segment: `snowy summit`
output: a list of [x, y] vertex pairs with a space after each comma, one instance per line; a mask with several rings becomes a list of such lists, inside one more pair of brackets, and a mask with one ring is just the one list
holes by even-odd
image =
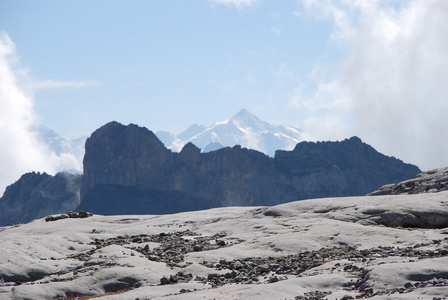
[[296, 144], [302, 140], [300, 129], [295, 127], [286, 127], [273, 125], [261, 120], [246, 109], [242, 109], [238, 113], [228, 120], [217, 122], [210, 126], [206, 126], [194, 124], [179, 135], [174, 135], [164, 131], [160, 131], [156, 133], [160, 140], [171, 150], [178, 152], [190, 141], [205, 152], [213, 151], [226, 146], [231, 147], [235, 145], [240, 145], [246, 148], [257, 150], [273, 157], [276, 150], [292, 150]]

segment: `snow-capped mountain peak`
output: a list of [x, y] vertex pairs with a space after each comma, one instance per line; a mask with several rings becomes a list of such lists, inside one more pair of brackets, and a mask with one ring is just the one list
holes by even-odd
[[230, 122], [233, 122], [236, 126], [245, 130], [246, 131], [263, 131], [268, 130], [273, 126], [266, 122], [261, 120], [256, 116], [252, 114], [247, 110], [243, 109], [240, 111], [230, 119]]
[[244, 147], [257, 150], [263, 152], [268, 155], [273, 156], [276, 150], [291, 150], [301, 139], [300, 128], [277, 126], [260, 119], [246, 109], [242, 109], [236, 114], [228, 120], [217, 122], [210, 126], [203, 126], [195, 124], [177, 136], [163, 132], [158, 132], [157, 135], [167, 147], [176, 152], [181, 150], [186, 143], [191, 142], [200, 148], [205, 152], [217, 149], [217, 145], [227, 146], [231, 147], [238, 144]]

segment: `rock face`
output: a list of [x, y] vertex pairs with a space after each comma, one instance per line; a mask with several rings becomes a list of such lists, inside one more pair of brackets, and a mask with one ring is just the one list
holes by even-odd
[[400, 160], [382, 155], [356, 137], [341, 142], [299, 143], [293, 151], [277, 151], [274, 158], [269, 157], [260, 152], [239, 147], [225, 148], [207, 153], [201, 153], [200, 149], [191, 143], [186, 144], [180, 153], [174, 153], [167, 149], [149, 129], [132, 125], [124, 126], [116, 122], [110, 122], [94, 132], [87, 141], [81, 193], [83, 202], [78, 209], [101, 214], [147, 213], [169, 213], [223, 206], [272, 205], [301, 199], [336, 196], [364, 195], [385, 184], [410, 178], [421, 172], [416, 166], [405, 164]]
[[17, 182], [9, 186], [0, 200], [0, 226], [4, 226], [19, 223], [25, 223], [35, 219], [44, 217], [49, 214], [60, 213], [66, 212], [72, 210], [80, 204], [79, 190], [81, 183], [81, 175], [77, 175], [66, 173], [59, 173], [54, 176], [49, 175], [45, 173], [37, 173], [33, 172], [24, 174]]
[[153, 133], [145, 128], [142, 128], [132, 124], [128, 126], [124, 126], [116, 122], [111, 122], [97, 130], [87, 139], [85, 147], [86, 151], [83, 162], [84, 166], [84, 172], [82, 188], [81, 192], [83, 196], [96, 185], [101, 184], [106, 184], [126, 186], [149, 186], [153, 182], [158, 184], [163, 181], [164, 166], [170, 164], [173, 160], [174, 154], [163, 145]]
[[418, 174], [415, 178], [393, 184], [386, 185], [381, 187], [369, 194], [370, 195], [392, 195], [415, 194], [428, 193], [439, 192], [443, 191], [448, 190], [448, 168], [442, 168], [428, 171]]
[[357, 136], [340, 142], [300, 142], [293, 151], [276, 151], [275, 161], [280, 167], [291, 179], [292, 184], [299, 194], [299, 199], [316, 198], [332, 196], [345, 196], [364, 195], [387, 182], [397, 182], [409, 176], [414, 176], [420, 172], [419, 168], [410, 164], [406, 164], [395, 158], [386, 156], [378, 152], [372, 147], [364, 143]]

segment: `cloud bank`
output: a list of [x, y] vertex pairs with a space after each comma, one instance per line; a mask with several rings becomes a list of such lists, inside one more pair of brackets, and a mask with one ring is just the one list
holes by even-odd
[[441, 0], [387, 1], [364, 1], [330, 0], [320, 1], [306, 0], [300, 2], [308, 13], [319, 19], [331, 20], [333, 24], [332, 40], [347, 49], [347, 54], [331, 81], [317, 79], [317, 94], [307, 98], [295, 95], [295, 103], [311, 110], [332, 107], [332, 117], [324, 120], [313, 117], [304, 123], [310, 135], [317, 139], [328, 136], [328, 128], [334, 126], [343, 132], [358, 135], [384, 153], [396, 156], [407, 162], [414, 163], [424, 169], [429, 169], [448, 166], [448, 116], [448, 85], [446, 81], [448, 74], [448, 1]]
[[45, 171], [51, 173], [55, 173], [55, 168], [54, 157], [48, 154], [48, 149], [40, 142], [32, 131], [32, 128], [37, 118], [33, 112], [33, 102], [32, 98], [20, 89], [14, 70], [15, 64], [18, 60], [15, 54], [15, 46], [9, 36], [4, 32], [0, 32], [0, 143], [0, 196], [2, 195], [6, 187], [19, 179], [22, 174], [32, 171]]

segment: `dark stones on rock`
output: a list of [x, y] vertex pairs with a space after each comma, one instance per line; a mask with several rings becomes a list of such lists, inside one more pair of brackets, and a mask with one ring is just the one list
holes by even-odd
[[325, 299], [325, 297], [331, 294], [331, 292], [315, 291], [313, 292], [308, 292], [306, 293], [302, 296], [297, 296], [296, 295], [295, 300], [314, 300]]
[[[431, 272], [419, 272], [409, 275], [407, 283], [402, 286], [384, 290], [373, 290], [369, 282], [369, 271], [363, 262], [383, 257], [407, 257], [418, 260], [447, 256], [446, 245], [446, 240], [436, 240], [407, 247], [401, 247], [383, 246], [359, 250], [354, 247], [345, 245], [311, 251], [305, 251], [292, 255], [265, 257], [247, 257], [233, 260], [221, 259], [217, 262], [202, 261], [202, 265], [210, 270], [206, 276], [193, 278], [193, 274], [180, 271], [175, 274], [168, 274], [160, 278], [160, 285], [173, 285], [194, 280], [217, 287], [229, 284], [251, 284], [274, 283], [292, 276], [307, 276], [303, 272], [332, 261], [340, 261], [331, 269], [346, 273], [352, 280], [344, 284], [344, 289], [351, 292], [356, 292], [360, 298], [367, 298], [379, 295], [410, 292], [415, 289], [434, 286], [448, 286], [448, 272], [435, 271]], [[68, 257], [85, 263], [70, 271], [74, 275], [109, 267], [111, 263], [104, 259], [90, 259], [97, 249], [111, 245], [120, 245], [138, 252], [151, 260], [166, 263], [168, 267], [185, 268], [189, 263], [180, 264], [185, 253], [194, 252], [194, 246], [200, 245], [204, 251], [220, 248], [216, 240], [224, 237], [226, 233], [221, 233], [210, 236], [201, 236], [189, 230], [175, 232], [167, 232], [151, 235], [144, 234], [128, 236], [123, 235], [107, 239], [94, 239], [91, 243], [93, 249]], [[113, 291], [137, 287], [142, 283], [137, 279], [128, 277], [106, 282], [103, 288], [108, 291]], [[3, 281], [20, 284], [24, 282], [37, 280], [51, 274], [29, 273], [27, 277], [2, 277]], [[296, 300], [322, 299], [329, 295], [328, 291], [316, 291], [297, 296]], [[148, 242], [159, 243], [159, 247], [152, 249], [148, 246]]]
[[48, 275], [48, 274], [42, 271], [36, 271], [38, 270], [34, 271], [31, 271], [26, 274], [16, 274], [12, 275], [0, 274], [0, 281], [7, 282], [13, 282], [17, 285], [19, 285], [25, 282], [31, 282], [42, 279], [43, 278]]
[[[208, 282], [213, 285], [219, 286], [231, 283], [237, 283], [248, 284], [263, 281], [264, 276], [267, 283], [273, 283], [282, 279], [279, 275], [298, 275], [307, 270], [322, 264], [329, 259], [338, 259], [355, 256], [356, 251], [354, 247], [344, 246], [340, 248], [323, 248], [318, 251], [309, 251], [294, 255], [264, 258], [256, 257], [250, 257], [242, 259], [230, 261], [224, 259], [220, 260], [218, 264], [214, 265], [207, 262], [202, 263], [204, 266], [218, 270], [229, 270], [229, 272], [223, 273], [209, 273], [207, 278], [201, 278], [201, 282]], [[326, 256], [327, 260], [322, 257]]]
[[112, 282], [106, 283], [106, 284], [102, 286], [106, 293], [112, 292], [116, 292], [122, 290], [134, 288], [137, 288], [141, 286], [141, 284], [139, 280], [131, 277], [125, 277], [123, 278], [119, 278], [119, 279]]
[[165, 276], [163, 276], [160, 280], [160, 284], [162, 285], [173, 284], [177, 284], [179, 281], [186, 282], [190, 280], [191, 280], [192, 275], [191, 274], [187, 274], [187, 275], [182, 272], [178, 272], [178, 274], [176, 275], [170, 275], [169, 278]]
[[227, 243], [223, 240], [216, 240], [216, 244], [219, 246], [224, 247], [226, 244]]
[[194, 245], [193, 247], [193, 251], [198, 252], [203, 250], [203, 247], [200, 245]]
[[78, 212], [68, 212], [68, 213], [56, 216], [47, 216], [45, 219], [46, 222], [55, 221], [68, 218], [85, 218], [93, 216], [93, 214], [89, 212], [80, 211]]
[[372, 218], [375, 223], [389, 227], [401, 228], [420, 228], [435, 229], [448, 228], [448, 212], [432, 212], [410, 211], [406, 211], [404, 212], [384, 212], [377, 216]]
[[[293, 275], [298, 276], [305, 271], [316, 267], [326, 262], [337, 260], [347, 259], [357, 263], [350, 263], [343, 266], [336, 264], [334, 268], [339, 267], [343, 271], [359, 278], [344, 285], [347, 290], [358, 290], [362, 295], [370, 296], [374, 293], [368, 285], [369, 275], [369, 270], [356, 265], [370, 259], [375, 259], [378, 257], [389, 257], [393, 256], [402, 257], [414, 257], [421, 259], [444, 256], [441, 251], [419, 250], [416, 248], [428, 246], [419, 243], [416, 247], [407, 247], [403, 248], [387, 247], [379, 247], [368, 249], [359, 250], [350, 246], [345, 246], [329, 248], [325, 248], [315, 251], [307, 251], [294, 255], [263, 258], [257, 257], [250, 257], [242, 259], [232, 260], [221, 259], [217, 264], [206, 262], [201, 263], [205, 266], [220, 271], [228, 270], [228, 272], [221, 273], [211, 272], [206, 278], [200, 277], [195, 280], [202, 282], [207, 282], [216, 287], [231, 283], [246, 284], [250, 284], [260, 282], [273, 283], [279, 280], [286, 275]], [[299, 296], [295, 299], [319, 299], [310, 294], [307, 296]], [[404, 290], [411, 288], [408, 284], [404, 287], [400, 287]], [[448, 282], [448, 279], [444, 279], [444, 275], [440, 275], [439, 277]]]
[[170, 283], [168, 278], [164, 276], [160, 279], [160, 284], [163, 285], [169, 284]]
[[[123, 236], [108, 239], [104, 240], [100, 239], [95, 239], [93, 243], [98, 247], [103, 247], [113, 244], [124, 245], [132, 243], [142, 244], [149, 242], [159, 243], [161, 245], [151, 250], [148, 244], [141, 247], [132, 247], [130, 248], [142, 254], [150, 260], [153, 261], [166, 263], [169, 267], [177, 267], [180, 263], [184, 261], [184, 254], [191, 252], [207, 251], [231, 245], [226, 243], [215, 243], [216, 239], [224, 237], [226, 234], [222, 232], [208, 237], [199, 236], [195, 233], [189, 230], [183, 231], [169, 233], [163, 232], [159, 234], [153, 235]], [[184, 236], [193, 237], [193, 239], [189, 238], [185, 240]], [[238, 241], [232, 243], [238, 243]]]
[[220, 276], [216, 273], [211, 273], [207, 275], [207, 280], [209, 280], [209, 281], [214, 279], [215, 278], [219, 277]]

